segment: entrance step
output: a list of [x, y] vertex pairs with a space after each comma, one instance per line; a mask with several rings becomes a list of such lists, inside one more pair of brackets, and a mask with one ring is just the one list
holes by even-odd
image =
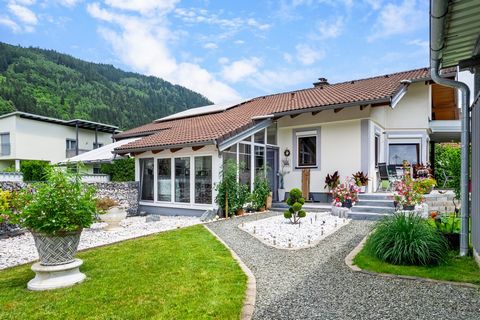
[[349, 217], [350, 218], [354, 220], [381, 220], [382, 218], [390, 216], [392, 214], [382, 213], [362, 212], [350, 212]]
[[364, 206], [383, 207], [389, 207], [394, 208], [394, 204], [393, 200], [367, 200], [359, 199], [356, 203], [356, 205], [360, 206]]
[[389, 193], [371, 193], [367, 194], [359, 194], [358, 196], [359, 200], [388, 200], [393, 201], [393, 194]]
[[393, 201], [393, 195], [389, 193], [376, 193], [372, 194], [359, 194], [357, 203], [351, 209], [350, 217], [355, 220], [378, 220], [384, 217], [391, 215], [395, 212], [395, 209]]
[[356, 205], [351, 208], [352, 213], [353, 212], [361, 212], [380, 213], [391, 213], [393, 214], [395, 210], [393, 206], [392, 207], [374, 206], [364, 206]]

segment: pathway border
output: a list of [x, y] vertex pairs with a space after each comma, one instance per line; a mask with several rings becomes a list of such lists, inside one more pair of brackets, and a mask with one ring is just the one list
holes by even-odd
[[204, 224], [203, 226], [221, 243], [229, 250], [232, 256], [237, 262], [247, 277], [247, 287], [242, 309], [240, 317], [241, 320], [248, 320], [252, 319], [253, 314], [255, 305], [256, 297], [256, 280], [254, 275], [252, 271], [248, 267], [232, 249], [212, 230], [208, 226]]
[[480, 289], [480, 286], [475, 284], [464, 282], [458, 282], [426, 278], [413, 276], [384, 273], [375, 272], [362, 269], [356, 265], [353, 264], [353, 260], [358, 253], [362, 250], [370, 233], [364, 237], [360, 243], [345, 257], [345, 263], [352, 271], [366, 274], [374, 276], [379, 276], [389, 278], [406, 280], [410, 280], [424, 282], [432, 283], [445, 284], [463, 287]]

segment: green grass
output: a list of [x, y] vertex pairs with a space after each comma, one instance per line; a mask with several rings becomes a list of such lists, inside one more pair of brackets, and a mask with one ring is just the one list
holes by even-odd
[[395, 265], [384, 262], [377, 258], [364, 247], [357, 255], [354, 259], [353, 263], [362, 269], [374, 272], [400, 275], [404, 275], [448, 281], [461, 282], [465, 282], [480, 285], [480, 269], [472, 257], [459, 257], [455, 252], [451, 252], [446, 262], [436, 266], [411, 266]]
[[238, 319], [242, 308], [247, 278], [231, 255], [229, 251], [200, 225], [85, 251], [77, 255], [85, 261], [80, 270], [87, 275], [87, 279], [81, 284], [69, 288], [52, 291], [32, 292], [26, 289], [26, 284], [34, 275], [29, 265], [16, 267], [0, 271], [0, 319]]

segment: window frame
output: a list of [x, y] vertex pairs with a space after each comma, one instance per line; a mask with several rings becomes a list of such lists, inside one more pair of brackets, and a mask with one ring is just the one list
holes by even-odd
[[[77, 144], [76, 146], [77, 141], [76, 139], [66, 138], [66, 150], [76, 150], [76, 149]], [[71, 147], [73, 141], [75, 144], [75, 145], [72, 149]]]
[[396, 165], [398, 166], [403, 164], [393, 163], [395, 164], [390, 163], [391, 152], [389, 148], [393, 145], [399, 146], [398, 145], [406, 146], [407, 145], [412, 146], [416, 146], [416, 150], [417, 164], [421, 163], [421, 143], [419, 142], [404, 143], [402, 142], [389, 142], [388, 145], [388, 164], [391, 165]]
[[[3, 132], [1, 133], [0, 134], [0, 156], [10, 156], [11, 154], [11, 137], [10, 132]], [[8, 142], [6, 144], [2, 143], [3, 139], [2, 136], [7, 136], [8, 138], [7, 137]], [[4, 151], [7, 150], [8, 150], [8, 152]]]
[[[317, 170], [321, 170], [321, 127], [312, 127], [308, 128], [294, 129], [292, 131], [293, 144], [292, 142], [293, 148], [293, 152], [292, 152], [294, 168], [292, 169], [295, 171], [299, 171], [305, 169]], [[316, 161], [316, 165], [311, 165], [305, 166], [299, 165], [299, 138], [304, 137], [310, 137], [315, 136], [315, 144], [316, 149], [315, 151]]]

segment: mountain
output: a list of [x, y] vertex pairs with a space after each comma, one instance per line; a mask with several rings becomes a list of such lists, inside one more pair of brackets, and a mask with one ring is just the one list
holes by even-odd
[[156, 77], [123, 71], [110, 65], [87, 62], [52, 50], [14, 46], [0, 42], [0, 115], [17, 110], [62, 119], [80, 118], [103, 123], [117, 125], [121, 129], [129, 129], [168, 115], [194, 107], [212, 104], [207, 98], [182, 86], [175, 85]]

